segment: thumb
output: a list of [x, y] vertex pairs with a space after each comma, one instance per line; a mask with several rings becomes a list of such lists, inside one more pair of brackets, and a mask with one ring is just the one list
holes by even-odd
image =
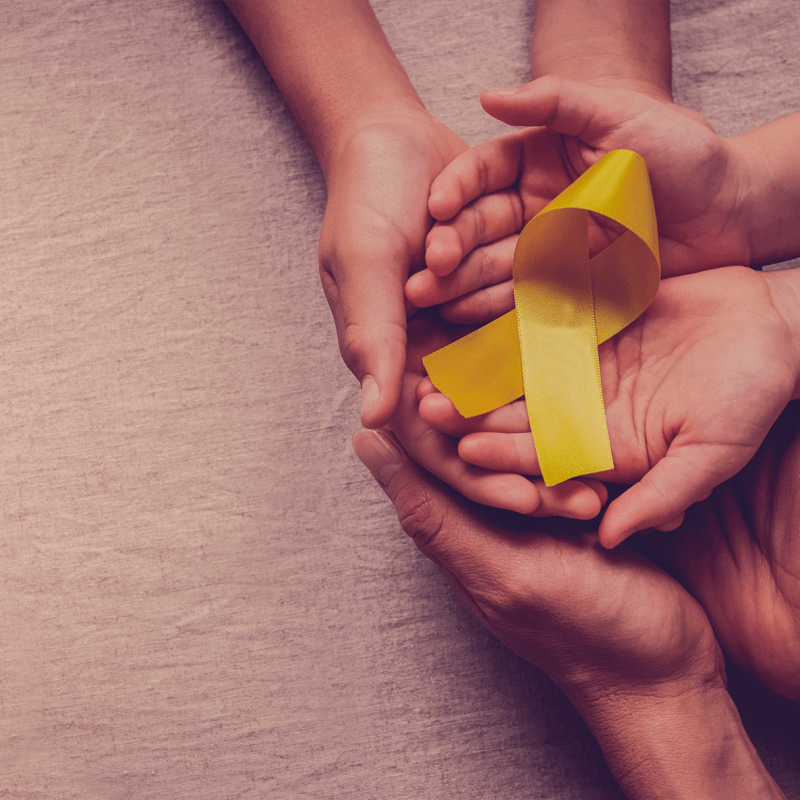
[[700, 448], [689, 448], [692, 457], [687, 457], [687, 448], [680, 448], [675, 452], [670, 452], [649, 471], [641, 480], [626, 491], [610, 504], [599, 527], [599, 540], [606, 549], [615, 547], [635, 532], [652, 527], [668, 530], [674, 529], [682, 519], [683, 513], [694, 503], [706, 498], [717, 485], [730, 476], [728, 472], [720, 471], [720, 456], [714, 457], [713, 452], [699, 455]]
[[334, 269], [330, 259], [320, 256], [320, 277], [334, 318], [342, 358], [361, 384], [361, 424], [370, 429], [385, 425], [394, 412], [399, 401], [406, 360], [406, 305], [403, 280], [390, 269], [381, 269], [381, 258], [375, 263], [362, 264], [358, 259], [348, 259], [345, 266]]
[[524, 85], [515, 90], [487, 90], [481, 94], [481, 103], [487, 113], [508, 124], [518, 126], [545, 126], [558, 133], [574, 136], [593, 146], [599, 145], [603, 139], [637, 116], [661, 104], [657, 100], [634, 92], [594, 86], [564, 78], [548, 76]]

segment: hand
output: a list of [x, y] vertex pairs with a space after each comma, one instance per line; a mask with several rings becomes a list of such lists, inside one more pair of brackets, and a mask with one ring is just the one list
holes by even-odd
[[449, 343], [464, 332], [447, 325], [430, 313], [421, 313], [408, 322], [409, 341], [403, 389], [397, 410], [390, 422], [390, 427], [411, 457], [424, 468], [475, 502], [503, 507], [519, 513], [537, 516], [562, 516], [581, 519], [590, 519], [598, 515], [608, 496], [604, 485], [599, 481], [588, 478], [567, 481], [555, 487], [546, 487], [541, 479], [531, 479], [518, 474], [504, 474], [475, 467], [459, 458], [456, 441], [423, 421], [420, 416], [417, 390], [425, 375], [422, 359], [423, 355]]
[[595, 733], [611, 768], [631, 800], [674, 798], [783, 797], [754, 752], [725, 688], [723, 658], [707, 620], [699, 605], [678, 583], [647, 560], [625, 548], [610, 553], [599, 547], [596, 534], [551, 534], [507, 529], [486, 520], [460, 498], [456, 498], [412, 463], [390, 432], [360, 431], [354, 438], [354, 447], [396, 507], [402, 527], [423, 553], [438, 564], [462, 602], [488, 629], [521, 656], [542, 668], [561, 686]]
[[703, 605], [719, 640], [730, 657], [781, 696], [800, 703], [800, 539], [797, 535], [800, 513], [797, 499], [800, 488], [800, 407], [792, 402], [773, 426], [757, 454], [742, 471], [714, 491], [710, 499], [691, 508], [677, 537], [664, 537], [661, 545], [671, 551], [684, 584]]
[[410, 271], [423, 263], [425, 238], [432, 224], [426, 205], [431, 182], [455, 156], [468, 147], [459, 137], [418, 106], [380, 117], [368, 123], [360, 119], [358, 129], [344, 138], [327, 164], [328, 199], [321, 233], [319, 253], [321, 281], [335, 320], [342, 358], [362, 384], [362, 424], [368, 427], [384, 425], [393, 412], [400, 396], [406, 349], [406, 314], [404, 286]]
[[[605, 547], [614, 547], [635, 531], [651, 527], [676, 528], [689, 505], [707, 497], [713, 488], [739, 471], [752, 457], [782, 410], [795, 394], [799, 359], [788, 315], [795, 297], [791, 282], [796, 276], [755, 272], [745, 268], [726, 268], [663, 281], [651, 306], [637, 320], [599, 348], [603, 393], [615, 470], [593, 476], [603, 480], [634, 485], [610, 504], [599, 527], [600, 540]], [[463, 420], [446, 397], [434, 392], [429, 383], [421, 387], [420, 415], [427, 423], [452, 436], [461, 437], [459, 453], [466, 462], [487, 469], [531, 475], [540, 474], [523, 400], [472, 420]]]
[[[743, 199], [747, 160], [735, 142], [716, 136], [708, 122], [695, 112], [630, 91], [607, 89], [558, 78], [543, 78], [507, 96], [485, 91], [481, 99], [487, 112], [514, 125], [543, 125], [547, 128], [531, 128], [479, 145], [456, 159], [433, 184], [429, 204], [432, 215], [439, 221], [427, 239], [427, 270], [414, 276], [406, 288], [408, 299], [419, 307], [449, 301], [461, 295], [510, 279], [512, 244], [490, 244], [513, 234], [585, 170], [610, 150], [625, 148], [639, 152], [648, 164], [659, 226], [662, 270], [666, 277], [728, 264], [750, 264], [747, 217]], [[478, 321], [511, 309], [511, 294], [509, 286], [483, 291], [455, 307], [458, 321]], [[595, 219], [589, 240], [594, 253], [606, 245], [615, 234], [614, 226]]]

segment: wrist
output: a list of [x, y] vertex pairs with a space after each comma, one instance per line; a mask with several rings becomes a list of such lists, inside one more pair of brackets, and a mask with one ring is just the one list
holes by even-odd
[[354, 150], [358, 150], [371, 132], [386, 129], [412, 119], [423, 123], [434, 120], [416, 94], [411, 95], [398, 92], [389, 92], [388, 96], [384, 96], [365, 103], [351, 113], [327, 120], [320, 127], [313, 139], [309, 138], [329, 187], [335, 181], [338, 167], [348, 163], [349, 156]]
[[596, 45], [586, 41], [585, 46], [588, 50], [581, 52], [543, 52], [538, 58], [532, 58], [532, 75], [534, 79], [548, 75], [563, 77], [597, 86], [634, 91], [666, 103], [673, 103], [671, 83], [648, 74], [635, 63], [620, 58], [613, 52], [601, 53]]
[[800, 157], [796, 148], [797, 132], [800, 127], [800, 112], [774, 121], [741, 135], [726, 140], [731, 150], [736, 152], [740, 179], [738, 224], [746, 234], [751, 258], [750, 265], [764, 265], [800, 256], [800, 235], [797, 223], [797, 210], [800, 194], [798, 179], [800, 175]]
[[800, 399], [800, 269], [790, 269], [762, 273], [771, 294], [773, 305], [785, 323], [789, 340], [787, 349], [792, 360], [791, 366], [795, 380], [795, 384], [791, 399], [795, 400]]
[[785, 797], [765, 768], [745, 731], [733, 701], [721, 681], [715, 684], [693, 686], [661, 685], [651, 694], [620, 692], [598, 699], [579, 709], [599, 742], [613, 774], [631, 800], [725, 800], [732, 797], [746, 797], [753, 800]]
[[532, 78], [552, 74], [598, 85], [630, 89], [671, 103], [672, 95], [669, 0], [538, 0], [531, 54]]
[[315, 152], [325, 172], [328, 168], [341, 139], [347, 139], [351, 131], [397, 107], [425, 108], [386, 38], [368, 0], [259, 0], [225, 0], [254, 44]]

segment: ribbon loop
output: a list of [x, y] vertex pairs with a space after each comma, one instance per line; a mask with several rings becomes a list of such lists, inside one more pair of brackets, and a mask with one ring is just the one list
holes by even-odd
[[[654, 298], [660, 279], [657, 227], [649, 179], [643, 158], [631, 151], [619, 150], [606, 154], [523, 227], [516, 249], [513, 268], [515, 310], [422, 359], [434, 386], [449, 397], [463, 417], [484, 414], [524, 395], [541, 472], [549, 487], [570, 478], [614, 469], [603, 403], [597, 347], [638, 317]], [[628, 229], [614, 242], [590, 260], [588, 246], [588, 212], [600, 213]]]

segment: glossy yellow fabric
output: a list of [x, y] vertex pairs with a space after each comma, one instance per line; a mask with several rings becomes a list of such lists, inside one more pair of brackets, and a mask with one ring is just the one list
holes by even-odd
[[[597, 347], [638, 317], [648, 306], [657, 291], [660, 275], [657, 227], [649, 179], [643, 158], [629, 150], [610, 151], [532, 219], [523, 229], [516, 248], [513, 273], [515, 310], [448, 346], [425, 357], [424, 364], [435, 386], [450, 398], [465, 418], [486, 413], [524, 395], [542, 476], [548, 486], [579, 476], [614, 468], [603, 404]], [[590, 260], [588, 246], [588, 212], [600, 213], [627, 228], [615, 242]]]

